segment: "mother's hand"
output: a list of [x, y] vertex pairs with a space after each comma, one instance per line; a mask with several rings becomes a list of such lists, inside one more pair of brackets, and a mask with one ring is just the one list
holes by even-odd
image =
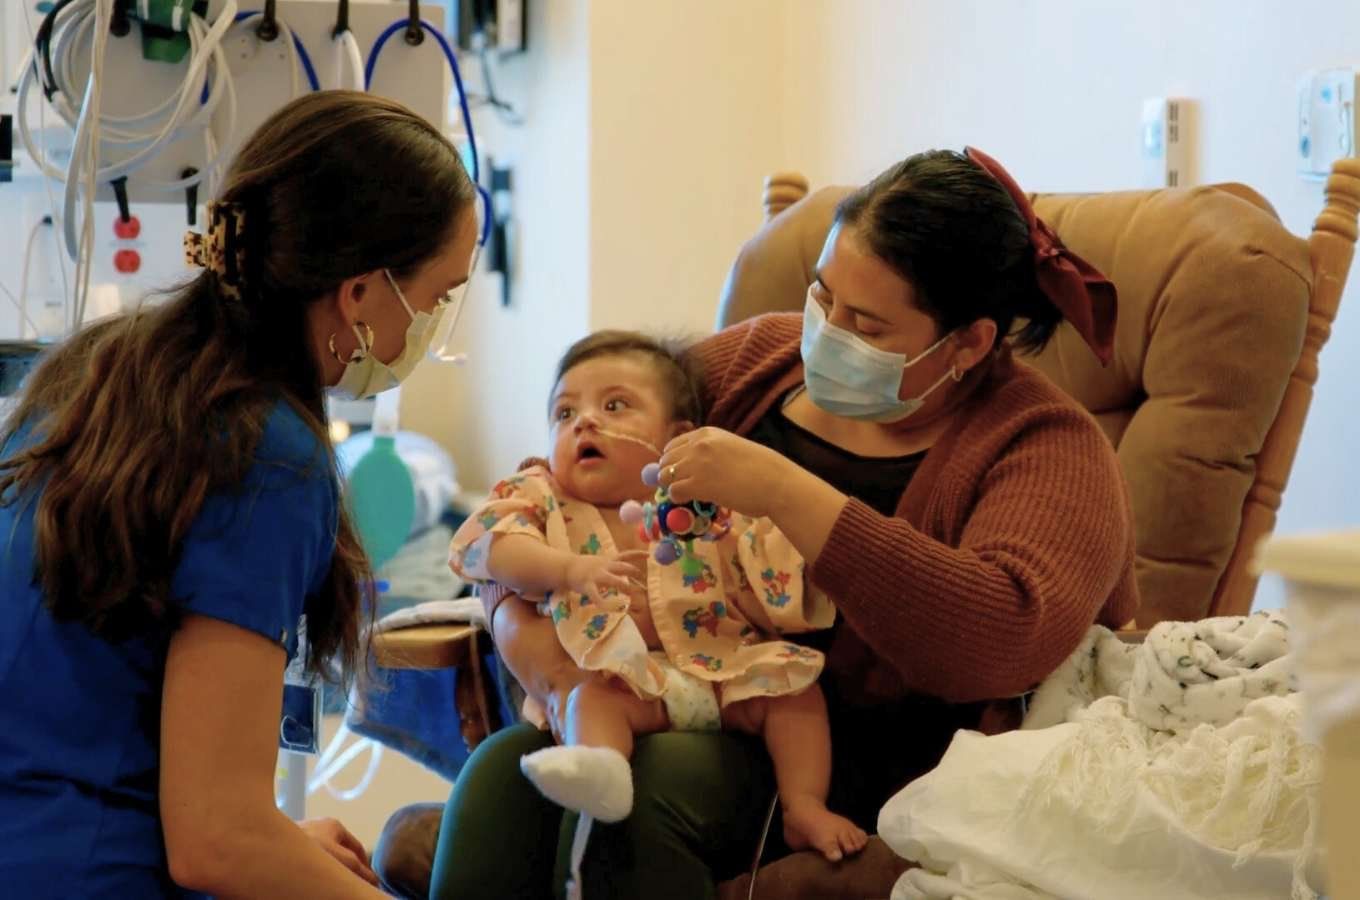
[[680, 503], [696, 500], [714, 503], [752, 517], [770, 516], [772, 502], [789, 476], [793, 464], [776, 451], [719, 428], [704, 427], [677, 437], [666, 446], [660, 462], [662, 484], [668, 488], [671, 498]]

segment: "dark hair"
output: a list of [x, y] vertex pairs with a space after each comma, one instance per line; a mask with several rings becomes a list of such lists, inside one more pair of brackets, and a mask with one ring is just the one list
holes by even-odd
[[[267, 418], [280, 397], [290, 403], [323, 446], [329, 446], [321, 374], [311, 349], [308, 308], [347, 278], [384, 268], [409, 272], [435, 257], [471, 208], [475, 191], [455, 149], [437, 129], [398, 103], [364, 93], [331, 91], [308, 94], [277, 111], [240, 148], [219, 197], [244, 207], [246, 253], [240, 297], [231, 297], [209, 270], [167, 295], [165, 302], [91, 325], [51, 351], [29, 380], [19, 405], [5, 426], [5, 440], [31, 420], [39, 440], [0, 463], [0, 502], [35, 496], [36, 574], [54, 617], [82, 623], [111, 641], [174, 626], [180, 608], [171, 588], [183, 541], [208, 496], [236, 488], [249, 470]], [[360, 634], [372, 572], [342, 505], [330, 569], [318, 594], [305, 599], [310, 670], [325, 675], [334, 659], [347, 679], [359, 668]], [[326, 457], [328, 473], [340, 495], [333, 457]]]
[[[1029, 227], [1003, 185], [961, 153], [935, 149], [908, 157], [844, 199], [837, 208], [836, 221], [854, 229], [870, 250], [915, 287], [921, 309], [946, 333], [985, 318], [997, 323], [999, 340], [1009, 336], [1021, 351], [1036, 352], [1044, 347], [1061, 321], [1062, 313], [1037, 286]], [[1026, 321], [1022, 328], [1011, 334], [1017, 319]]]
[[623, 355], [637, 355], [647, 358], [654, 366], [664, 382], [673, 420], [678, 421], [686, 420], [698, 425], [703, 420], [701, 393], [702, 375], [683, 342], [654, 338], [638, 332], [619, 330], [602, 330], [575, 342], [565, 353], [558, 363], [554, 380], [555, 385], [572, 369], [592, 359]]

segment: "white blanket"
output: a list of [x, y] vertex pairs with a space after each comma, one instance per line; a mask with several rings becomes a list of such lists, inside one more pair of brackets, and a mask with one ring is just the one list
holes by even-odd
[[1153, 628], [1141, 644], [1127, 644], [1105, 627], [1092, 627], [1078, 649], [1035, 692], [1022, 728], [1043, 728], [1071, 719], [1073, 712], [1106, 695], [1127, 698], [1131, 715], [1150, 728], [1165, 731], [1180, 731], [1203, 724], [1224, 725], [1239, 717], [1252, 699], [1289, 694], [1296, 690], [1288, 650], [1288, 625], [1277, 611], [1264, 611], [1248, 616], [1210, 618], [1196, 622], [1163, 622]]
[[1093, 628], [1076, 652], [1036, 692], [1022, 731], [992, 737], [961, 731], [938, 768], [894, 797], [880, 814], [879, 833], [897, 853], [922, 865], [902, 876], [893, 900], [960, 897], [975, 900], [1202, 898], [1312, 899], [1320, 751], [1299, 736], [1300, 702], [1289, 671], [1286, 624], [1276, 612], [1190, 623], [1162, 623], [1139, 645], [1126, 645], [1104, 628]]

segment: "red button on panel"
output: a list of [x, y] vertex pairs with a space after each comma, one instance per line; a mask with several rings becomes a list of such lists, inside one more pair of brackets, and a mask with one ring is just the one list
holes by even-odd
[[134, 274], [140, 269], [141, 259], [138, 251], [131, 249], [123, 249], [117, 251], [114, 255], [113, 261], [115, 269], [122, 274]]
[[140, 221], [138, 217], [134, 216], [130, 216], [125, 222], [121, 217], [114, 220], [114, 231], [117, 238], [124, 240], [134, 240], [140, 235]]

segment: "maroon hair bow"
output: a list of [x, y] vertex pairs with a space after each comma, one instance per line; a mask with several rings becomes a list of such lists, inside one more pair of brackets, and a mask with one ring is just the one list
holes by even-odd
[[967, 147], [964, 152], [969, 159], [997, 180], [1007, 191], [1027, 222], [1034, 251], [1035, 270], [1039, 287], [1074, 327], [1104, 365], [1108, 365], [1113, 355], [1113, 343], [1117, 314], [1117, 296], [1115, 287], [1101, 272], [1065, 247], [1055, 232], [1036, 215], [1028, 197], [1000, 163], [975, 148]]

